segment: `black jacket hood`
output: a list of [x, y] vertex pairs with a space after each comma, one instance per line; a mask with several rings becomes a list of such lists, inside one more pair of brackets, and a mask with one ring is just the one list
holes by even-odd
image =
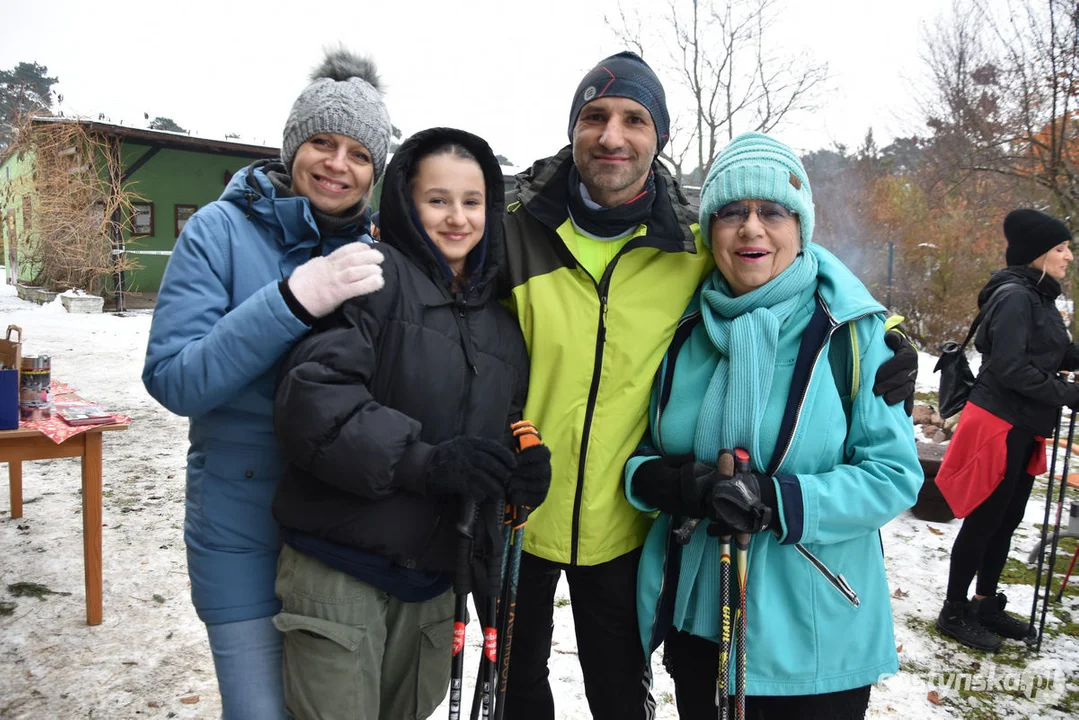
[[470, 278], [470, 287], [481, 288], [492, 286], [491, 280], [496, 277], [503, 260], [502, 220], [505, 206], [502, 170], [489, 145], [481, 138], [465, 131], [449, 128], [432, 128], [414, 134], [397, 149], [387, 167], [380, 204], [380, 223], [381, 241], [394, 246], [429, 274], [436, 282], [448, 284], [445, 262], [419, 225], [408, 184], [408, 180], [416, 163], [433, 148], [448, 143], [456, 143], [468, 149], [478, 160], [484, 175], [486, 186], [486, 224], [484, 240], [470, 253], [469, 262], [477, 255], [484, 257], [478, 276]]

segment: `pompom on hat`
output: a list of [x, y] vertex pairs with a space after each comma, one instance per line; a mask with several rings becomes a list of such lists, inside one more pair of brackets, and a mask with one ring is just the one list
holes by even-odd
[[286, 168], [290, 171], [298, 148], [311, 137], [323, 133], [334, 133], [349, 137], [361, 143], [371, 152], [374, 169], [373, 183], [377, 183], [384, 171], [392, 127], [382, 95], [376, 66], [372, 60], [355, 55], [343, 49], [327, 52], [325, 59], [311, 74], [312, 81], [301, 93], [294, 103], [284, 128], [281, 155]]
[[1007, 242], [1006, 261], [1009, 266], [1027, 265], [1059, 244], [1072, 240], [1072, 234], [1065, 224], [1060, 220], [1037, 210], [1026, 208], [1011, 211], [1003, 220], [1003, 229]]
[[812, 241], [815, 218], [811, 187], [803, 164], [790, 147], [767, 135], [756, 132], [747, 132], [735, 138], [715, 160], [701, 189], [699, 220], [705, 245], [711, 246], [710, 217], [715, 211], [732, 202], [751, 199], [769, 200], [781, 204], [798, 215], [802, 249], [806, 248]]

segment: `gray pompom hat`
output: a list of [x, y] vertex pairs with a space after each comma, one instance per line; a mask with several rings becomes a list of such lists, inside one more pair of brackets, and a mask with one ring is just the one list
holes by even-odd
[[343, 49], [327, 52], [325, 59], [311, 74], [312, 81], [301, 93], [294, 103], [284, 128], [281, 152], [282, 160], [290, 173], [296, 152], [302, 143], [321, 133], [334, 133], [347, 136], [364, 144], [372, 155], [374, 170], [373, 184], [378, 182], [384, 171], [392, 126], [380, 89], [380, 82], [374, 62], [368, 58], [357, 56]]

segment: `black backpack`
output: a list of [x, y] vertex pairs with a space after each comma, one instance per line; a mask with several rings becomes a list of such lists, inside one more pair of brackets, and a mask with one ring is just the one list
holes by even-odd
[[938, 411], [942, 418], [947, 418], [961, 411], [965, 405], [975, 383], [976, 379], [970, 367], [966, 354], [966, 347], [975, 335], [982, 321], [996, 300], [1004, 296], [1000, 291], [1017, 283], [1007, 283], [997, 288], [975, 318], [964, 341], [960, 344], [950, 340], [943, 343], [940, 348], [940, 356], [933, 372], [940, 372]]

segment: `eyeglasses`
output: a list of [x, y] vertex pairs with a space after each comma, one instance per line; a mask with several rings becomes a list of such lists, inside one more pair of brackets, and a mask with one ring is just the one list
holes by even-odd
[[747, 221], [752, 210], [756, 212], [758, 219], [764, 224], [771, 227], [780, 226], [790, 219], [797, 217], [797, 214], [779, 203], [769, 201], [765, 201], [755, 206], [741, 201], [727, 204], [712, 213], [711, 220], [725, 226], [734, 227], [741, 225]]

